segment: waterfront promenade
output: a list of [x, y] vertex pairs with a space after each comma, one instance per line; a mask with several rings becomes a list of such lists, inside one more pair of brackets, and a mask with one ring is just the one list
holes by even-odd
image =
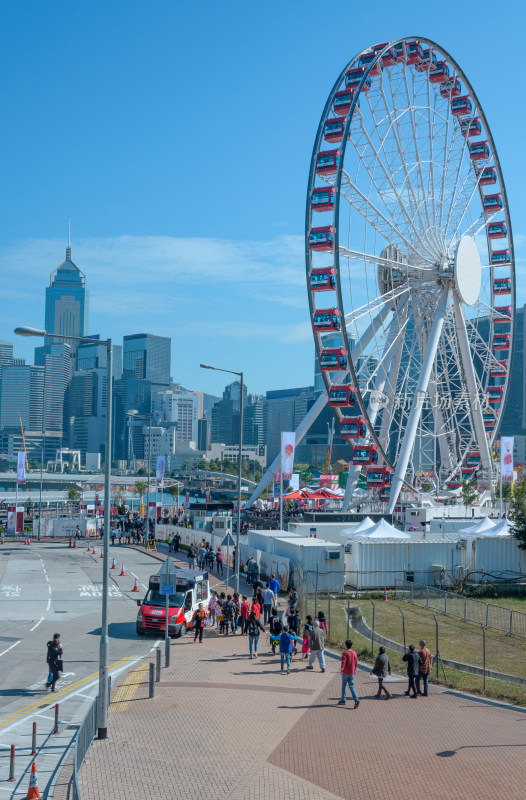
[[[291, 674], [282, 673], [262, 633], [259, 659], [250, 661], [246, 637], [224, 637], [207, 630], [202, 644], [194, 643], [191, 635], [172, 643], [170, 669], [164, 669], [153, 700], [148, 699], [147, 659], [113, 688], [108, 741], [94, 743], [80, 773], [81, 800], [159, 796], [191, 800], [209, 797], [219, 800], [275, 800], [285, 798], [312, 800], [370, 800], [374, 798], [394, 800], [438, 800], [449, 794], [457, 800], [495, 800], [505, 793], [508, 798], [523, 798], [526, 761], [526, 712], [507, 708], [448, 692], [441, 687], [431, 687], [431, 696], [412, 701], [403, 694], [407, 681], [401, 676], [392, 676], [393, 701], [375, 700], [376, 682], [361, 668], [356, 683], [361, 702], [359, 709], [336, 706], [340, 689], [339, 660], [328, 658], [326, 673], [306, 671], [299, 657], [294, 660]], [[68, 779], [64, 773], [54, 797], [61, 798]]]

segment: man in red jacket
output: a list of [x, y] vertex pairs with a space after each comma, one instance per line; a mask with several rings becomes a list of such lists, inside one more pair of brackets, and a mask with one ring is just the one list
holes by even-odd
[[346, 705], [347, 686], [349, 686], [352, 698], [354, 701], [354, 710], [359, 707], [359, 700], [354, 687], [354, 679], [358, 661], [356, 652], [352, 648], [352, 640], [346, 640], [345, 644], [346, 648], [342, 655], [341, 660], [342, 688], [342, 694], [341, 698], [338, 702], [339, 705]]

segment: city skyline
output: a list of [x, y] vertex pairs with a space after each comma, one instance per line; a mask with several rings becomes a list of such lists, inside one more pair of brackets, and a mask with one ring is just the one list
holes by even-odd
[[[65, 248], [68, 216], [72, 216], [72, 243], [75, 260], [87, 276], [91, 295], [89, 331], [118, 340], [139, 330], [173, 338], [172, 376], [183, 385], [221, 395], [223, 387], [218, 374], [199, 372], [200, 361], [243, 371], [253, 392], [310, 384], [313, 346], [305, 284], [303, 227], [308, 170], [317, 125], [332, 84], [347, 60], [369, 44], [412, 32], [430, 36], [451, 52], [473, 83], [492, 128], [506, 181], [515, 235], [519, 307], [526, 299], [522, 290], [525, 246], [522, 160], [517, 159], [517, 136], [526, 112], [516, 100], [522, 43], [520, 27], [509, 28], [487, 1], [478, 5], [475, 16], [468, 7], [455, 9], [455, 22], [419, 5], [403, 18], [398, 8], [382, 2], [381, 22], [364, 7], [340, 9], [330, 44], [321, 58], [313, 37], [319, 27], [320, 11], [316, 3], [293, 3], [280, 10], [280, 26], [273, 25], [273, 13], [232, 2], [226, 27], [222, 10], [208, 2], [198, 20], [192, 7], [147, 9], [132, 1], [124, 28], [115, 5], [104, 7], [105, 26], [100, 25], [98, 8], [91, 17], [60, 2], [50, 10], [36, 6], [27, 20], [15, 5], [3, 14], [7, 29], [24, 30], [23, 40], [6, 41], [1, 57], [5, 64], [18, 63], [6, 90], [5, 114], [18, 123], [4, 132], [10, 158], [5, 170], [2, 214], [0, 218], [4, 313], [0, 326], [0, 338], [11, 342], [13, 328], [20, 324], [44, 325], [41, 295]], [[203, 107], [197, 101], [207, 83], [212, 59], [216, 75]], [[506, 80], [496, 68], [498, 52], [506, 52]], [[17, 355], [30, 359], [31, 342], [16, 344]], [[180, 25], [189, 33], [175, 48], [170, 45]], [[95, 74], [83, 55], [98, 52]], [[487, 14], [492, 18], [492, 47], [487, 46]], [[105, 32], [120, 28], [118, 39]], [[35, 133], [34, 114], [42, 122]], [[253, 34], [263, 26], [265, 38]], [[507, 123], [512, 108], [514, 126]]]

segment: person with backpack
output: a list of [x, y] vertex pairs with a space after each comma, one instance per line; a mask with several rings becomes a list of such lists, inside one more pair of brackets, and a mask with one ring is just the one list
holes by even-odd
[[232, 633], [235, 634], [234, 621], [235, 616], [237, 607], [232, 599], [232, 595], [228, 594], [222, 609], [224, 622], [224, 633], [228, 636], [230, 626]]
[[[290, 632], [295, 634], [298, 639], [300, 635], [301, 625], [301, 618], [300, 614], [299, 609], [296, 608], [294, 612], [289, 615], [287, 621]], [[297, 653], [297, 640], [294, 645], [294, 655], [298, 654]]]
[[404, 693], [414, 699], [418, 697], [417, 684], [417, 680], [419, 673], [419, 668], [422, 660], [414, 645], [410, 644], [408, 652], [403, 655], [402, 660], [407, 663], [408, 688]]
[[194, 545], [190, 545], [188, 552], [188, 561], [189, 569], [195, 569], [195, 561], [197, 553], [196, 549], [195, 549]]
[[283, 673], [284, 669], [285, 662], [287, 666], [287, 674], [290, 674], [291, 655], [295, 645], [297, 638], [296, 634], [289, 632], [288, 626], [284, 626], [282, 632], [279, 637], [280, 652], [281, 670]]
[[270, 641], [273, 656], [276, 654], [276, 648], [279, 644], [279, 637], [283, 630], [283, 626], [278, 614], [277, 609], [274, 607], [271, 612], [269, 623]]
[[249, 650], [251, 659], [257, 658], [260, 631], [264, 632], [264, 628], [260, 621], [256, 616], [254, 612], [251, 612], [247, 624], [247, 631], [249, 639]]

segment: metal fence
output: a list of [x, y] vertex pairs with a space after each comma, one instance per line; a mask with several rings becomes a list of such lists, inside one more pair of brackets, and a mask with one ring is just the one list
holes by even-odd
[[396, 588], [395, 594], [401, 591], [403, 598], [416, 604], [431, 608], [466, 621], [473, 622], [489, 628], [526, 639], [526, 613], [481, 601], [438, 588], [417, 584], [409, 583], [404, 585], [402, 589]]
[[75, 743], [74, 754], [73, 790], [72, 795], [73, 800], [81, 800], [81, 797], [78, 784], [78, 774], [82, 765], [86, 755], [90, 748], [97, 733], [98, 711], [98, 695], [90, 706], [78, 730]]

